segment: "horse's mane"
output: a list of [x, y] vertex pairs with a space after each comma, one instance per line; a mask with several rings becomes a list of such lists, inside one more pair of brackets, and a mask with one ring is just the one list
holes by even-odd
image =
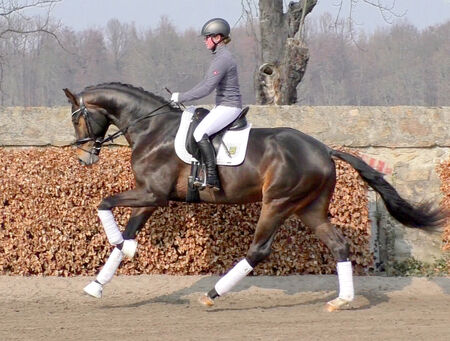
[[171, 102], [167, 100], [163, 97], [146, 90], [141, 87], [137, 87], [132, 85], [119, 82], [109, 82], [107, 83], [103, 83], [95, 85], [84, 87], [86, 88], [82, 92], [97, 89], [110, 89], [127, 90], [135, 93], [138, 95], [144, 95], [150, 97], [155, 100], [163, 103], [164, 104], [169, 104], [173, 108], [178, 109], [178, 106], [174, 106]]

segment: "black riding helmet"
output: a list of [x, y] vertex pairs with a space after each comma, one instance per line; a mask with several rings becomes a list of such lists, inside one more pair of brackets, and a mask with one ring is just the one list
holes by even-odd
[[229, 36], [230, 32], [230, 26], [227, 21], [221, 18], [213, 18], [205, 23], [201, 31], [201, 35], [206, 37], [209, 36], [213, 35], [217, 35], [219, 34], [223, 36], [223, 38], [227, 38]]

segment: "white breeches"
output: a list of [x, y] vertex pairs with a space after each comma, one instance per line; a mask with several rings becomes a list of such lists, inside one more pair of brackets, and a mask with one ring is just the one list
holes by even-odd
[[224, 106], [219, 105], [213, 108], [210, 112], [200, 123], [195, 130], [193, 135], [197, 143], [203, 138], [204, 134], [208, 135], [208, 137], [222, 129], [229, 124], [238, 117], [242, 110], [241, 108]]

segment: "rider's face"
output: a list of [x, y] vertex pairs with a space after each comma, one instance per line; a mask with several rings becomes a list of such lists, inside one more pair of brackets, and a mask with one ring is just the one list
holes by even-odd
[[215, 45], [213, 39], [215, 39], [215, 37], [211, 36], [206, 36], [204, 40], [206, 46], [209, 50], [213, 49]]

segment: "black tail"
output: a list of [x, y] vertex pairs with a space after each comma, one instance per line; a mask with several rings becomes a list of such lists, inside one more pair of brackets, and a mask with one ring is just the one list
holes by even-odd
[[331, 155], [336, 157], [350, 164], [369, 185], [371, 187], [380, 194], [389, 213], [397, 220], [401, 223], [407, 226], [420, 228], [433, 227], [437, 227], [444, 224], [447, 214], [439, 208], [432, 208], [432, 203], [427, 203], [416, 206], [412, 205], [402, 198], [392, 186], [383, 178], [383, 174], [373, 169], [361, 159], [350, 154], [335, 150], [331, 150]]

